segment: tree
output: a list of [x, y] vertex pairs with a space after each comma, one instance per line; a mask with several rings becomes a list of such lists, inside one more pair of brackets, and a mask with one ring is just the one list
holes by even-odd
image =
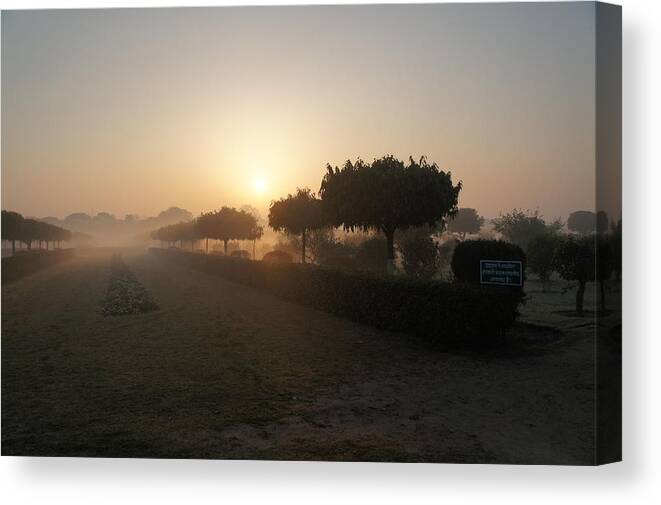
[[603, 235], [608, 231], [609, 225], [609, 221], [608, 214], [602, 210], [597, 212], [596, 217], [596, 233], [599, 235]]
[[208, 238], [220, 240], [223, 242], [225, 256], [228, 252], [228, 242], [231, 240], [242, 240], [253, 239], [256, 231], [257, 221], [254, 216], [243, 210], [239, 211], [234, 208], [224, 206], [217, 211], [202, 214], [198, 219], [200, 236], [207, 239], [206, 251], [208, 254]]
[[256, 246], [256, 241], [260, 239], [264, 233], [264, 228], [260, 223], [261, 219], [259, 211], [254, 207], [250, 205], [243, 205], [240, 210], [249, 214], [254, 217], [254, 224], [251, 230], [248, 238], [252, 240], [253, 244], [252, 259], [255, 260], [256, 258], [255, 252]]
[[560, 239], [558, 235], [554, 233], [544, 233], [533, 238], [528, 244], [527, 261], [527, 265], [530, 270], [538, 275], [542, 285], [542, 290], [546, 291], [552, 273], [554, 269], [554, 261], [556, 249]]
[[595, 276], [595, 241], [594, 236], [576, 237], [569, 236], [560, 241], [557, 248], [555, 258], [555, 268], [563, 279], [570, 281], [578, 281], [578, 286], [576, 296], [575, 310], [578, 314], [582, 314], [585, 288], [588, 281], [594, 280]]
[[269, 226], [277, 231], [282, 231], [289, 234], [301, 236], [301, 262], [306, 264], [306, 236], [308, 232], [318, 229], [323, 227], [325, 223], [320, 200], [314, 196], [308, 188], [303, 189], [299, 188], [294, 195], [290, 194], [286, 197], [271, 203], [269, 210]]
[[459, 208], [455, 216], [448, 220], [447, 227], [448, 231], [452, 233], [459, 233], [463, 241], [467, 233], [468, 234], [475, 234], [479, 232], [484, 223], [484, 218], [477, 213], [476, 209], [472, 208]]
[[23, 222], [23, 216], [18, 213], [10, 211], [2, 210], [2, 218], [1, 222], [2, 232], [2, 240], [11, 241], [12, 247], [12, 255], [15, 254], [15, 244], [17, 240], [21, 240], [21, 229]]
[[567, 226], [570, 231], [581, 234], [586, 235], [596, 232], [596, 216], [594, 212], [590, 211], [575, 211], [570, 214], [567, 221]]
[[515, 209], [509, 213], [500, 216], [493, 220], [494, 229], [505, 237], [506, 240], [519, 246], [526, 252], [529, 242], [535, 237], [547, 233], [554, 233], [560, 230], [563, 225], [562, 221], [556, 220], [547, 225], [538, 211], [532, 212]]
[[431, 279], [438, 271], [440, 260], [439, 250], [432, 238], [432, 231], [427, 227], [419, 227], [406, 229], [397, 234], [396, 243], [397, 247], [402, 256], [404, 272], [408, 275], [416, 278], [425, 279]]
[[394, 271], [394, 235], [397, 230], [426, 225], [433, 227], [443, 223], [445, 219], [456, 214], [461, 182], [453, 186], [450, 172], [442, 172], [435, 163], [429, 164], [424, 156], [417, 163], [410, 157], [408, 165], [389, 154], [368, 164], [359, 159], [354, 163], [348, 160], [341, 169], [327, 165], [327, 172], [322, 182], [320, 192], [323, 210], [333, 226], [342, 226], [347, 230], [377, 230], [385, 234], [387, 247], [387, 269], [390, 274]]

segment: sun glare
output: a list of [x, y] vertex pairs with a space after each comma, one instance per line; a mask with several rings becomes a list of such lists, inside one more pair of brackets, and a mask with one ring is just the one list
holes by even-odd
[[254, 179], [253, 183], [253, 187], [256, 193], [261, 194], [259, 195], [264, 194], [267, 188], [265, 179], [261, 177], [259, 177]]

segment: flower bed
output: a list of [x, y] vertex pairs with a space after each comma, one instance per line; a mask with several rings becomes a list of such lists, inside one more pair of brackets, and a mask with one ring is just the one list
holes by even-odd
[[157, 305], [150, 296], [146, 289], [136, 278], [126, 265], [119, 254], [114, 254], [111, 260], [110, 276], [109, 285], [106, 297], [104, 301], [102, 311], [104, 315], [109, 316], [127, 315], [145, 313], [158, 309]]

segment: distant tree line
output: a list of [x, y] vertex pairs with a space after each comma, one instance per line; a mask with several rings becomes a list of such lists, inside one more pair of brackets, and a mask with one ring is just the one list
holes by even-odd
[[36, 242], [41, 250], [43, 244], [48, 250], [50, 244], [60, 246], [61, 242], [66, 242], [71, 240], [71, 231], [45, 222], [29, 218], [24, 218], [21, 214], [10, 211], [2, 210], [2, 239], [11, 242], [12, 246], [12, 254], [15, 254], [16, 248], [16, 242], [24, 243], [28, 250], [32, 250], [32, 244]]
[[259, 223], [256, 214], [245, 209], [238, 209], [225, 206], [216, 211], [204, 213], [191, 221], [174, 224], [162, 227], [152, 232], [151, 238], [173, 246], [178, 242], [182, 245], [189, 244], [192, 251], [196, 242], [205, 239], [205, 253], [209, 252], [209, 239], [223, 241], [224, 252], [227, 256], [229, 242], [236, 240], [253, 240], [253, 258], [255, 241], [263, 236], [263, 228]]

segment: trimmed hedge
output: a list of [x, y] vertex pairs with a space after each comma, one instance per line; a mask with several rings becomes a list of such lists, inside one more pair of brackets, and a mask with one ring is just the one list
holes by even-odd
[[381, 329], [404, 332], [415, 335], [435, 346], [450, 347], [497, 344], [503, 332], [514, 323], [522, 297], [521, 290], [503, 289], [497, 286], [485, 286], [417, 280], [399, 277], [380, 277], [364, 273], [354, 273], [304, 264], [279, 264], [194, 254], [153, 248], [150, 252], [156, 256], [167, 258], [179, 264], [217, 275], [232, 281], [250, 286], [286, 299]]
[[526, 256], [523, 250], [518, 246], [514, 244], [499, 240], [481, 240], [469, 240], [458, 243], [454, 251], [451, 264], [451, 269], [456, 280], [474, 283], [480, 283], [480, 260], [521, 261], [525, 282]]
[[75, 256], [75, 249], [56, 249], [51, 251], [41, 250], [36, 250], [23, 252], [19, 252], [13, 256], [2, 258], [2, 285], [11, 282], [40, 270], [70, 259]]

